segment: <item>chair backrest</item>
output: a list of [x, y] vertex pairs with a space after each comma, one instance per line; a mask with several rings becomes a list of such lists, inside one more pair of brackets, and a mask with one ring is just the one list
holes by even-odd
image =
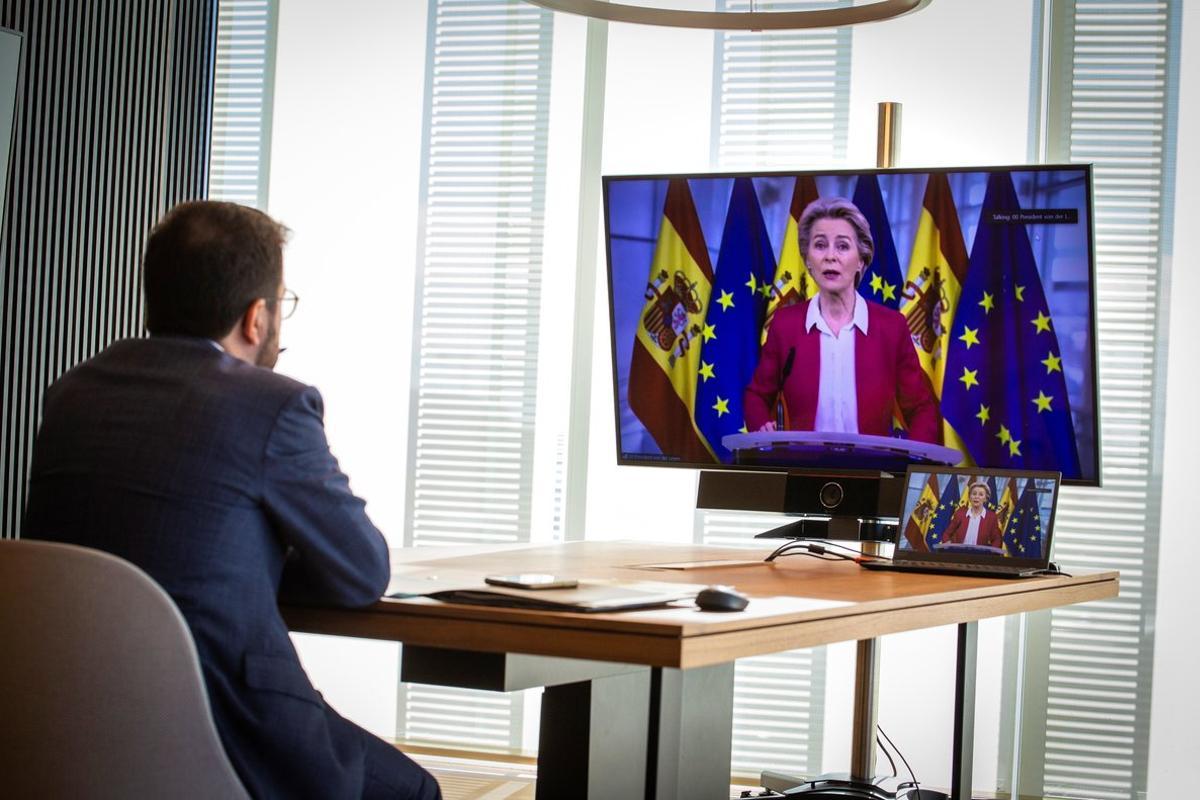
[[225, 754], [213, 722], [194, 641], [174, 601], [144, 572], [122, 559], [88, 548], [34, 541], [0, 540], [0, 777], [0, 793], [12, 798], [247, 798], [247, 794]]

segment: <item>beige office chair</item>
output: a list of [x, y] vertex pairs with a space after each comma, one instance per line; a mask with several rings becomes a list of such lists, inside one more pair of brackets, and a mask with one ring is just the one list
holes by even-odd
[[173, 601], [148, 575], [128, 562], [96, 550], [47, 542], [2, 540], [0, 546], [0, 794], [8, 798], [247, 798], [246, 792], [226, 756], [213, 723], [195, 646], [184, 620]]

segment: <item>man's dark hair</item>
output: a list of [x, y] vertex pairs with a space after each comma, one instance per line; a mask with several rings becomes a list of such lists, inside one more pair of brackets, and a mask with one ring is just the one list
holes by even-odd
[[194, 201], [176, 205], [156, 226], [148, 238], [143, 264], [147, 330], [152, 334], [187, 335], [219, 340], [229, 333], [251, 303], [261, 297], [274, 304], [282, 279], [282, 249], [289, 230], [257, 209], [226, 202]]

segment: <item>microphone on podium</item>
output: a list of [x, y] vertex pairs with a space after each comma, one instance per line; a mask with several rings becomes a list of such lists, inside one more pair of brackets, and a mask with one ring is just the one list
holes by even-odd
[[781, 375], [779, 383], [779, 390], [777, 394], [776, 413], [776, 430], [785, 430], [785, 420], [783, 394], [783, 387], [792, 370], [795, 357], [795, 348], [793, 345], [789, 350], [781, 371]]

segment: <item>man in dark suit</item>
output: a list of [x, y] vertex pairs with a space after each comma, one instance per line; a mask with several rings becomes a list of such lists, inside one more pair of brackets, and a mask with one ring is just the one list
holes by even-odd
[[68, 372], [47, 391], [42, 424], [34, 451], [23, 536], [95, 547], [127, 559], [147, 571], [177, 602], [196, 641], [217, 728], [230, 758], [252, 796], [263, 798], [439, 798], [436, 780], [402, 753], [336, 714], [310, 684], [276, 606], [278, 598], [349, 607], [368, 605], [379, 598], [389, 581], [388, 549], [329, 450], [323, 427], [322, 400], [317, 390], [274, 373], [281, 320], [296, 302], [283, 285], [282, 250], [288, 230], [257, 210], [226, 203], [194, 202], [175, 207], [151, 233], [143, 262], [148, 338], [120, 341]]

